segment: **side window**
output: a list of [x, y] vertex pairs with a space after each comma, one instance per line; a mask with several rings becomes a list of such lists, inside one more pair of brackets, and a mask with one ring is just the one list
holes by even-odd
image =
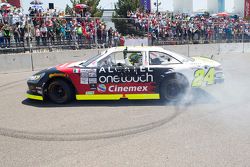
[[122, 51], [118, 52], [114, 52], [102, 59], [98, 61], [97, 66], [99, 67], [103, 67], [120, 66], [141, 66], [143, 62], [143, 56], [142, 52], [127, 52], [124, 56], [124, 52]]
[[176, 59], [165, 53], [161, 52], [149, 52], [149, 60], [150, 58], [149, 63], [151, 65], [163, 65], [174, 64], [178, 64], [181, 62]]
[[112, 55], [109, 55], [99, 61], [97, 62], [97, 66], [100, 67], [111, 67], [114, 63], [115, 65]]
[[135, 66], [139, 67], [139, 66], [143, 65], [143, 56], [142, 52], [128, 52], [126, 56], [126, 62], [127, 66]]
[[124, 55], [123, 57], [123, 52], [116, 52], [112, 53], [99, 61], [98, 60], [97, 66], [100, 67], [106, 66], [107, 67], [116, 66], [120, 64], [120, 65], [124, 65], [125, 64]]

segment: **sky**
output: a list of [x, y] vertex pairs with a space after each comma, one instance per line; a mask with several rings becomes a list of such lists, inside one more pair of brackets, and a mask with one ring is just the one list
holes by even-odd
[[[70, 0], [41, 0], [44, 4], [43, 3], [43, 8], [46, 9], [48, 8], [48, 3], [54, 3], [55, 8], [63, 10], [67, 4], [71, 5], [71, 4]], [[171, 11], [173, 10], [172, 5], [174, 0], [159, 0], [157, 1], [163, 3], [159, 6], [159, 10], [167, 10]], [[194, 7], [193, 5], [194, 12], [195, 11], [201, 9], [206, 9], [206, 6], [207, 0], [193, 0]], [[100, 0], [100, 6], [105, 9], [106, 8], [110, 9], [113, 5], [114, 3], [118, 1], [119, 0]], [[231, 12], [233, 7], [233, 1], [235, 0], [225, 0], [226, 6], [225, 4], [226, 10], [226, 11]], [[21, 0], [24, 10], [24, 12], [27, 12], [28, 9], [32, 0]], [[155, 3], [153, 2], [157, 0], [151, 0], [151, 3]], [[154, 11], [154, 7], [152, 5], [153, 9]]]

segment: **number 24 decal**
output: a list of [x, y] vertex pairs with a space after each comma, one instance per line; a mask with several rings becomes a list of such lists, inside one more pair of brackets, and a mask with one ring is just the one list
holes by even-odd
[[195, 77], [192, 83], [192, 86], [195, 87], [201, 87], [204, 82], [208, 85], [209, 85], [213, 84], [215, 79], [214, 77], [215, 73], [215, 69], [214, 68], [210, 68], [206, 74], [205, 75], [205, 70], [203, 69], [199, 69], [195, 71], [194, 76]]

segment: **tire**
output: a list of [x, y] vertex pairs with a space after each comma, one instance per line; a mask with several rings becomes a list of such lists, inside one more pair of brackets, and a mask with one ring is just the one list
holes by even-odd
[[188, 86], [187, 81], [183, 76], [179, 76], [177, 77], [172, 77], [162, 82], [160, 91], [161, 99], [165, 100], [169, 102], [178, 102], [183, 98], [186, 93]]
[[62, 104], [68, 103], [73, 100], [73, 91], [70, 85], [65, 81], [57, 79], [57, 80], [51, 82], [48, 87], [48, 97], [53, 103]]

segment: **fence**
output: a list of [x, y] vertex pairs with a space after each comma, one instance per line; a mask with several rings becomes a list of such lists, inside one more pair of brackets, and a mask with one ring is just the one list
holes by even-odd
[[[15, 54], [0, 54], [0, 74], [3, 73], [17, 72], [26, 71], [40, 70], [52, 66], [69, 62], [85, 60], [96, 54], [100, 53], [104, 49], [89, 49], [87, 50], [67, 50], [51, 52], [25, 53]], [[225, 55], [225, 57], [229, 57], [232, 55], [236, 55], [240, 57], [240, 55], [245, 55], [241, 53], [244, 50], [244, 52], [250, 52], [250, 43], [244, 43], [244, 48], [242, 43], [222, 43], [218, 44], [207, 44], [185, 45], [164, 45], [163, 47], [169, 50], [189, 56], [203, 56], [212, 57], [220, 62], [222, 62], [221, 58]]]
[[[67, 50], [72, 49], [76, 50], [80, 49], [101, 48], [105, 48], [114, 46], [125, 45], [187, 45], [187, 50], [189, 50], [191, 45], [198, 44], [214, 44], [218, 54], [222, 48], [220, 43], [235, 43], [240, 44], [243, 53], [248, 45], [244, 45], [250, 41], [249, 24], [245, 22], [223, 25], [226, 23], [215, 22], [205, 23], [201, 22], [201, 26], [196, 26], [200, 24], [196, 21], [189, 21], [183, 20], [176, 22], [167, 23], [161, 20], [153, 18], [146, 18], [142, 19], [134, 18], [113, 18], [113, 21], [118, 23], [117, 26], [117, 30], [121, 29], [126, 33], [132, 34], [124, 37], [116, 30], [105, 26], [108, 22], [104, 23], [105, 18], [75, 17], [62, 17], [54, 18], [47, 17], [33, 18], [27, 17], [17, 23], [9, 20], [7, 24], [0, 26], [3, 35], [0, 34], [0, 54], [7, 53], [29, 52], [38, 51]], [[127, 27], [122, 27], [124, 22]], [[9, 34], [5, 32], [6, 29]]]

